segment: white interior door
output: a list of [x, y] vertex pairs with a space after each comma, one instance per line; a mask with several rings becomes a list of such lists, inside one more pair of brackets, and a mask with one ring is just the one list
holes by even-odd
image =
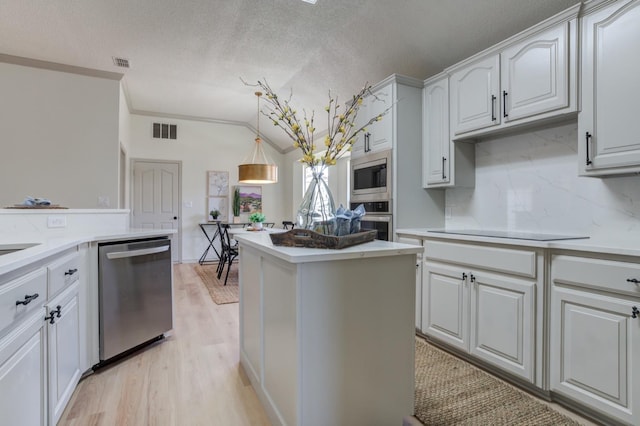
[[172, 237], [172, 261], [177, 262], [181, 261], [181, 223], [180, 214], [181, 162], [133, 159], [132, 164], [133, 175], [132, 190], [132, 226], [136, 228], [151, 229], [175, 229], [179, 232]]

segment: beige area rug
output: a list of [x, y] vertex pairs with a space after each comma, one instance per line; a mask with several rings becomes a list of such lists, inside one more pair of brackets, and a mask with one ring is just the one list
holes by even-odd
[[518, 390], [472, 365], [431, 345], [421, 338], [416, 338], [416, 370], [415, 415], [424, 425], [522, 425], [539, 426], [580, 425], [577, 422], [554, 410], [525, 392]]
[[206, 264], [204, 265], [195, 265], [195, 269], [198, 274], [205, 285], [213, 301], [217, 304], [237, 303], [239, 299], [238, 272], [238, 268], [237, 264], [233, 264], [230, 271], [226, 287], [224, 284], [224, 280], [226, 272], [226, 268], [220, 280], [217, 277], [216, 269], [218, 264]]

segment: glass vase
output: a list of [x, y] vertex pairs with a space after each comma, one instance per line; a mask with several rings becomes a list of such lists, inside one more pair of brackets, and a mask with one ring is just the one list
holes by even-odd
[[312, 178], [298, 209], [297, 216], [297, 226], [301, 228], [308, 229], [322, 234], [333, 235], [335, 231], [336, 221], [336, 213], [335, 206], [332, 194], [326, 182], [322, 177], [324, 171], [324, 167], [315, 167], [312, 172]]

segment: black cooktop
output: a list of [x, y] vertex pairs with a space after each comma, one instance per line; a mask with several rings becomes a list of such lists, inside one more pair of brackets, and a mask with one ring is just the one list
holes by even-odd
[[443, 229], [441, 230], [429, 230], [429, 232], [451, 234], [477, 236], [501, 238], [519, 239], [523, 240], [544, 241], [571, 240], [574, 239], [588, 239], [588, 236], [562, 235], [535, 233], [510, 231], [462, 229], [456, 230]]

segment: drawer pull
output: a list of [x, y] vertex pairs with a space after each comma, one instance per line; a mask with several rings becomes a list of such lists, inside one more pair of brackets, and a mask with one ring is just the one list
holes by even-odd
[[640, 284], [640, 280], [633, 278], [632, 279], [628, 279], [625, 281], [636, 284]]
[[64, 273], [65, 277], [67, 275], [72, 275], [77, 272], [77, 269], [70, 269]]
[[467, 275], [464, 271], [462, 274], [462, 279], [463, 281], [467, 279]]
[[473, 284], [475, 282], [476, 278], [473, 274], [470, 274], [470, 280]]
[[50, 316], [47, 316], [43, 319], [48, 320], [49, 320], [50, 324], [54, 324], [55, 323], [55, 319], [56, 317], [59, 318], [61, 317], [61, 306], [59, 305], [57, 305], [56, 310], [54, 310], [50, 311]]
[[635, 306], [633, 306], [632, 309], [632, 318], [637, 318], [640, 313], [640, 310]]
[[40, 294], [36, 293], [32, 295], [25, 295], [24, 300], [22, 300], [16, 301], [16, 306], [21, 305], [27, 305], [32, 301], [39, 297], [39, 295]]

